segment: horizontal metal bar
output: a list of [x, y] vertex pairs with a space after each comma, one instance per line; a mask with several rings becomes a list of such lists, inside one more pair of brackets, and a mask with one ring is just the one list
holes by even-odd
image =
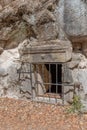
[[55, 85], [60, 85], [63, 86], [61, 85], [68, 86], [73, 86], [75, 84], [64, 84], [60, 83], [62, 84], [50, 83], [41, 83], [43, 84], [47, 84], [50, 85], [48, 84]]
[[51, 61], [53, 62], [38, 62], [40, 63], [36, 62], [33, 62], [31, 63], [36, 65], [37, 63], [37, 65], [44, 64], [45, 65], [46, 64], [50, 65], [48, 64], [56, 64], [60, 65], [61, 64], [66, 64], [63, 62], [55, 62]]
[[60, 84], [48, 83], [42, 83], [37, 81], [36, 83], [35, 82], [31, 82], [35, 84], [42, 84], [47, 85], [51, 84], [49, 85], [56, 85], [54, 86], [59, 85], [63, 86], [61, 85], [68, 86], [74, 86], [74, 84]]
[[20, 72], [22, 71], [16, 73], [34, 73], [34, 71], [30, 72]]
[[28, 65], [33, 64], [31, 65], [36, 64], [34, 65], [38, 64], [37, 65], [41, 64], [45, 65], [46, 64], [65, 64], [67, 62], [55, 62], [51, 61], [53, 62], [22, 62], [24, 66], [24, 64], [30, 64]]
[[62, 84], [50, 83], [41, 83], [43, 84], [54, 85], [62, 85]]

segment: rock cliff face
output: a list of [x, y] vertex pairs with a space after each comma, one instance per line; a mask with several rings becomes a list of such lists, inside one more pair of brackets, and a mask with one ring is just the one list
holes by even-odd
[[[87, 75], [87, 29], [87, 5], [86, 1], [82, 0], [50, 0], [1, 0], [0, 3], [0, 55], [0, 76], [1, 96], [9, 95], [8, 93], [12, 93], [11, 95], [16, 95], [16, 97], [22, 97], [24, 96], [28, 98], [30, 97], [29, 93], [30, 93], [29, 87], [27, 87], [27, 83], [30, 84], [25, 81], [21, 81], [19, 84], [17, 73], [17, 69], [20, 68], [21, 62], [20, 63], [19, 53], [20, 52], [21, 57], [23, 53], [23, 49], [27, 46], [35, 44], [36, 46], [39, 42], [39, 45], [45, 44], [50, 42], [55, 43], [58, 39], [60, 42], [64, 41], [62, 46], [66, 47], [64, 43], [66, 43], [72, 48], [70, 53], [68, 53], [69, 57], [68, 61], [67, 62], [68, 66], [72, 73], [73, 81], [76, 82], [81, 82], [83, 89], [84, 93], [82, 96], [86, 101], [87, 89], [87, 83], [86, 79]], [[19, 52], [17, 51], [18, 48], [22, 48]], [[15, 58], [19, 58], [16, 61]], [[66, 51], [69, 52], [69, 50]], [[15, 48], [17, 49], [12, 49]]]
[[79, 50], [81, 50], [84, 55], [87, 56], [87, 44], [86, 46], [87, 40], [87, 26], [86, 28], [87, 22], [87, 2], [83, 0], [76, 0], [78, 1], [74, 0], [73, 1], [71, 0], [63, 0], [59, 2], [59, 7], [61, 8], [58, 8], [59, 12], [59, 18], [60, 18], [59, 22], [61, 25], [61, 26], [71, 42], [72, 42], [73, 46], [74, 49], [78, 51]]
[[[59, 29], [56, 20], [55, 13], [55, 8], [57, 7], [58, 1], [56, 0], [48, 0], [50, 1], [44, 0], [19, 0], [1, 0], [0, 3], [0, 47], [1, 61], [0, 65], [1, 69], [0, 74], [1, 81], [0, 85], [1, 87], [1, 91], [0, 95], [3, 96], [8, 96], [12, 97], [14, 96], [18, 98], [30, 98], [31, 94], [30, 90], [31, 88], [29, 78], [27, 75], [28, 79], [26, 78], [21, 81], [19, 81], [17, 70], [20, 68], [21, 64], [17, 49], [20, 43], [25, 43], [26, 39], [31, 42], [36, 41], [50, 40], [54, 40], [58, 37], [59, 33]], [[17, 48], [15, 52], [13, 48]]]

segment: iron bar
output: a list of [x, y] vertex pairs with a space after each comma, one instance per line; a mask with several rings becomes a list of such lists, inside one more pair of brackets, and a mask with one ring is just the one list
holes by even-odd
[[62, 105], [64, 105], [64, 85], [62, 85]]
[[[30, 73], [30, 77], [31, 87], [32, 98], [33, 100], [33, 90], [32, 79], [32, 73]], [[31, 71], [32, 64], [30, 64], [30, 69]]]
[[[58, 80], [58, 64], [56, 64], [56, 95], [58, 91], [58, 84], [57, 86]], [[57, 102], [57, 96], [56, 98], [56, 104]]]
[[[51, 70], [51, 64], [49, 62], [49, 70], [48, 68], [49, 72], [49, 83], [51, 82], [50, 76]], [[48, 89], [49, 93], [51, 93], [51, 85], [53, 84], [49, 84], [49, 89], [49, 91]], [[49, 102], [50, 100], [50, 95], [49, 96]]]
[[44, 83], [44, 64], [42, 64], [42, 77]]

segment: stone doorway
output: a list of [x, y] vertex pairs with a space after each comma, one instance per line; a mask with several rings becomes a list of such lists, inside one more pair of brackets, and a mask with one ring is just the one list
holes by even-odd
[[[69, 85], [71, 82], [70, 76], [71, 72], [70, 71], [67, 67], [67, 62], [71, 59], [72, 49], [71, 43], [65, 41], [53, 40], [48, 40], [50, 41], [32, 42], [32, 44], [28, 43], [26, 47], [24, 46], [21, 51], [22, 51], [21, 61], [23, 62], [27, 62], [29, 64], [28, 67], [24, 67], [27, 68], [30, 66], [30, 70], [29, 68], [28, 71], [24, 72], [22, 70], [22, 74], [26, 75], [27, 73], [28, 77], [31, 87], [31, 96], [32, 100], [36, 99], [40, 101], [42, 101], [38, 99], [43, 99], [44, 102], [46, 98], [46, 102], [48, 99], [50, 103], [51, 101], [51, 99], [57, 102], [58, 100], [62, 102], [65, 100], [63, 99], [67, 97], [65, 96], [70, 94], [68, 94], [70, 88]], [[67, 87], [67, 92], [66, 90]], [[47, 98], [45, 97], [48, 96]], [[61, 97], [61, 101], [60, 99]]]
[[63, 89], [64, 85], [63, 87], [62, 78], [62, 63], [57, 63], [53, 62], [55, 63], [51, 62], [53, 63], [32, 63], [31, 65], [35, 66], [34, 67], [34, 81], [35, 79], [34, 83], [35, 82], [33, 85], [33, 81], [31, 85], [32, 87], [33, 100], [37, 101], [41, 101], [41, 102], [45, 101], [46, 102], [53, 103], [57, 102], [62, 103], [63, 101], [64, 94]]
[[51, 73], [51, 88], [48, 89], [47, 93], [51, 92], [52, 93], [60, 94], [61, 96], [62, 92], [62, 64], [52, 64], [51, 63], [50, 68], [49, 70], [49, 66], [50, 65], [46, 64], [45, 65], [48, 71], [51, 71], [48, 73]]

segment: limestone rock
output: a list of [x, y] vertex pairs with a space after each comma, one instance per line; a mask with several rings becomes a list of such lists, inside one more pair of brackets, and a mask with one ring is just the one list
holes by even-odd
[[20, 42], [26, 38], [27, 34], [26, 26], [23, 22], [21, 23], [16, 24], [18, 25], [14, 25], [10, 27], [3, 27], [0, 31], [0, 46], [6, 49], [9, 49], [17, 47]]
[[67, 63], [69, 68], [72, 69], [77, 68], [84, 56], [79, 53], [72, 53], [72, 60], [71, 61]]
[[78, 66], [78, 68], [82, 69], [86, 69], [87, 67], [87, 60], [85, 56], [83, 55], [82, 54], [80, 60], [81, 58], [81, 60]]
[[[85, 2], [81, 0], [76, 0], [78, 1], [74, 0], [73, 1], [71, 0], [63, 0], [59, 2], [59, 5], [62, 12], [63, 10], [63, 12], [60, 17], [62, 21], [62, 16], [64, 19], [65, 20], [61, 22], [63, 23], [64, 21], [65, 25], [64, 23], [66, 33], [70, 36], [72, 36], [78, 39], [78, 35], [79, 37], [82, 36], [86, 36], [87, 34], [87, 28], [83, 25], [86, 25], [87, 24], [87, 20], [85, 19], [87, 19], [87, 15], [86, 14], [87, 10], [86, 6], [87, 6]], [[81, 40], [80, 38], [79, 40]]]
[[2, 6], [0, 4], [0, 10], [2, 10]]
[[26, 40], [22, 43], [20, 44], [19, 48], [19, 52], [21, 56], [21, 60], [24, 62], [27, 62], [28, 61], [32, 63], [33, 62], [37, 62], [35, 63], [40, 62], [66, 62], [70, 60], [72, 55], [71, 56], [72, 52], [72, 46], [70, 42], [68, 41], [57, 40], [59, 39], [55, 40], [45, 41], [39, 42], [41, 41], [36, 41], [32, 42], [28, 40]]
[[[87, 80], [86, 82], [87, 76], [87, 40], [87, 3], [83, 0], [47, 0], [0, 0], [0, 95], [3, 96], [7, 96], [19, 98], [30, 98], [31, 96], [31, 88], [30, 75], [28, 74], [21, 75], [21, 81], [19, 81], [17, 70], [20, 70], [21, 64], [20, 60], [31, 62], [29, 61], [40, 62], [60, 62], [64, 63], [67, 62], [68, 70], [66, 69], [65, 76], [66, 74], [65, 79], [68, 83], [73, 82], [81, 82], [84, 92], [80, 92], [81, 95], [83, 100], [85, 100], [87, 93]], [[68, 84], [67, 89], [63, 90], [66, 92], [70, 89], [73, 89]], [[43, 91], [40, 84], [40, 89], [39, 93], [43, 93]], [[39, 74], [39, 80], [41, 83], [43, 82], [41, 77]], [[26, 70], [29, 66], [30, 65], [25, 65]], [[34, 72], [33, 75], [33, 81], [35, 81]], [[71, 101], [72, 96], [72, 92], [71, 91], [70, 99]], [[48, 73], [46, 70], [46, 74], [48, 78]], [[66, 101], [68, 97], [66, 93]], [[14, 48], [18, 46], [20, 47], [16, 48]], [[44, 90], [46, 89], [44, 86]], [[20, 52], [20, 57], [19, 55]]]
[[60, 1], [59, 2], [59, 8], [56, 9], [56, 11], [59, 17], [57, 19], [59, 20], [57, 20], [60, 25], [63, 29], [70, 41], [72, 41], [72, 44], [75, 44], [74, 48], [73, 46], [74, 49], [77, 48], [77, 44], [79, 45], [80, 42], [81, 46], [79, 46], [78, 51], [79, 49], [81, 54], [82, 52], [86, 57], [87, 49], [86, 45], [87, 43], [87, 2], [86, 2], [83, 0], [62, 0]]
[[76, 69], [74, 70], [73, 71], [73, 75], [75, 76], [73, 76], [75, 83], [76, 81], [76, 80], [80, 82], [82, 84], [85, 95], [87, 92], [87, 79], [86, 81], [87, 75], [87, 69], [78, 69], [80, 70]]
[[3, 48], [0, 47], [0, 54], [4, 51]]
[[8, 49], [16, 47], [25, 39], [28, 37], [30, 38], [31, 37], [37, 38], [39, 40], [45, 40], [56, 39], [58, 36], [58, 26], [56, 22], [56, 18], [54, 14], [55, 8], [53, 8], [57, 6], [57, 4], [58, 0], [41, 1], [37, 0], [20, 0], [20, 3], [19, 0], [7, 0], [6, 2], [3, 0], [0, 1], [2, 7], [3, 5], [3, 9], [0, 12], [0, 46], [6, 49]]
[[38, 13], [37, 21], [37, 25], [39, 23], [40, 24], [44, 24], [45, 22], [45, 24], [49, 22], [55, 22], [56, 19], [55, 18], [53, 14], [48, 10], [44, 10]]
[[83, 43], [82, 44], [82, 50], [83, 54], [87, 57], [87, 43], [85, 42]]
[[16, 49], [6, 50], [0, 55], [0, 96], [6, 97], [5, 96], [9, 97], [18, 98], [29, 98], [31, 95], [30, 91], [31, 87], [29, 87], [29, 80], [26, 79], [25, 81], [21, 81], [20, 83], [19, 78], [19, 76], [17, 72], [17, 70], [21, 67], [21, 63], [19, 59], [19, 55], [17, 47]]

